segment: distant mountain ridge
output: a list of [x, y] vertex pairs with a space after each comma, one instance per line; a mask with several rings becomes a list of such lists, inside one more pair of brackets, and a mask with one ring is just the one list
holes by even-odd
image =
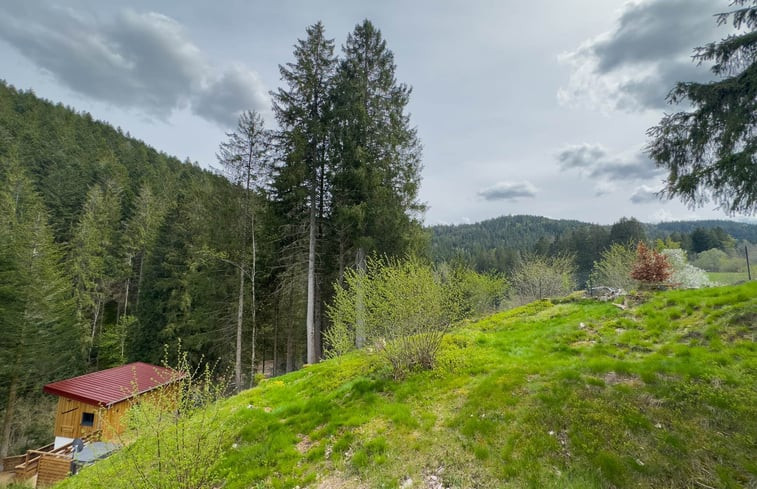
[[[449, 260], [460, 254], [469, 255], [485, 250], [533, 251], [540, 240], [551, 240], [558, 239], [567, 232], [588, 228], [601, 228], [610, 229], [612, 225], [601, 225], [576, 220], [552, 219], [540, 216], [520, 215], [508, 215], [469, 224], [447, 225], [436, 225], [428, 228], [431, 234], [431, 253], [433, 258], [440, 261]], [[682, 233], [690, 233], [698, 228], [710, 229], [719, 227], [736, 239], [757, 243], [757, 225], [727, 220], [692, 220], [664, 222], [656, 224], [646, 223], [642, 224], [648, 237], [652, 239], [663, 238], [675, 232]]]

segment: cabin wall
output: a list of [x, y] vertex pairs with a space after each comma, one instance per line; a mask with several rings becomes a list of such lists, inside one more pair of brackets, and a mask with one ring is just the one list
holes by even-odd
[[[102, 420], [99, 411], [99, 407], [94, 405], [63, 397], [59, 397], [56, 413], [54, 433], [55, 437], [80, 438], [100, 429], [102, 425]], [[92, 426], [82, 425], [84, 413], [92, 414]]]
[[[176, 394], [176, 386], [172, 385], [145, 393], [133, 398], [122, 401], [106, 408], [63, 397], [59, 397], [55, 420], [54, 437], [81, 438], [96, 431], [102, 431], [102, 440], [112, 440], [117, 436], [123, 433], [124, 429], [123, 418], [129, 408], [133, 403], [147, 401], [160, 402], [164, 400], [173, 404], [173, 400]], [[93, 415], [92, 426], [82, 425], [84, 412]]]

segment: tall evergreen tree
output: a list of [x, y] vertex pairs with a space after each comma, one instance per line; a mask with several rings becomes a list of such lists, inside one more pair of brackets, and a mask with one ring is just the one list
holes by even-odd
[[118, 233], [120, 227], [121, 209], [120, 197], [121, 189], [113, 181], [109, 180], [95, 185], [88, 192], [84, 210], [76, 227], [70, 245], [68, 262], [70, 274], [74, 281], [74, 288], [79, 319], [90, 324], [90, 361], [96, 360], [93, 355], [96, 351], [98, 335], [103, 321], [102, 317], [106, 302], [110, 299], [111, 287], [118, 277], [120, 265], [117, 255]]
[[757, 155], [757, 52], [757, 0], [732, 0], [733, 10], [716, 15], [719, 26], [731, 21], [737, 32], [718, 42], [713, 42], [695, 50], [694, 60], [699, 63], [714, 62], [711, 70], [719, 79], [709, 83], [679, 82], [668, 95], [668, 101], [673, 104], [684, 103], [691, 106], [691, 110], [665, 115], [658, 125], [648, 130], [650, 138], [648, 152], [657, 165], [669, 171], [663, 193], [670, 197], [679, 197], [689, 205], [701, 205], [711, 199], [727, 212], [757, 213]]
[[329, 200], [330, 190], [327, 185], [328, 160], [327, 153], [329, 139], [331, 106], [328, 97], [336, 64], [334, 56], [334, 41], [326, 38], [323, 24], [319, 22], [306, 30], [307, 36], [305, 40], [298, 40], [294, 52], [295, 61], [279, 67], [281, 78], [287, 86], [272, 93], [274, 113], [281, 129], [277, 137], [284, 160], [277, 170], [274, 187], [281, 201], [289, 203], [286, 210], [292, 219], [299, 221], [304, 218], [307, 223], [308, 254], [307, 259], [307, 310], [306, 315], [307, 361], [312, 364], [318, 361], [319, 332], [316, 326], [316, 265], [319, 231]]
[[420, 235], [419, 215], [424, 209], [417, 197], [420, 180], [421, 162], [421, 146], [406, 109], [412, 89], [396, 80], [394, 58], [379, 30], [369, 20], [365, 20], [349, 34], [343, 47], [344, 57], [339, 66], [334, 87], [334, 143], [331, 148], [335, 166], [333, 177], [335, 224], [338, 233], [340, 276], [343, 268], [349, 261], [344, 256], [355, 256], [356, 266], [361, 266], [365, 256], [373, 252], [395, 256], [404, 254]]
[[77, 328], [69, 283], [64, 274], [61, 262], [61, 253], [54, 241], [44, 208], [30, 181], [17, 163], [3, 160], [0, 166], [0, 332], [0, 394], [2, 415], [2, 430], [0, 441], [0, 458], [6, 456], [11, 442], [11, 432], [16, 406], [20, 398], [55, 376], [77, 371], [84, 368], [80, 361], [82, 332]]

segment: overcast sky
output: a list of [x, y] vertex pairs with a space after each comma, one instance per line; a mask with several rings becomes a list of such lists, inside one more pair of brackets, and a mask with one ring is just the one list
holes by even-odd
[[0, 77], [18, 88], [32, 88], [39, 96], [86, 111], [167, 153], [212, 167], [218, 146], [242, 110], [258, 110], [271, 123], [269, 92], [280, 86], [278, 66], [292, 60], [293, 45], [309, 25], [321, 20], [338, 47], [357, 23], [368, 17], [381, 31], [396, 59], [398, 80], [414, 87], [409, 108], [425, 148], [421, 199], [429, 205], [426, 224], [473, 222], [508, 214], [531, 214], [608, 224], [628, 215], [645, 221], [726, 217], [711, 205], [691, 211], [677, 201], [663, 202], [656, 198], [663, 176], [643, 153], [646, 130], [672, 109], [664, 99], [676, 80], [708, 80], [709, 72], [691, 61], [692, 48], [725, 37], [728, 29], [716, 26], [712, 14], [728, 9], [729, 0], [532, 0], [528, 2], [508, 0], [270, 1], [223, 0], [199, 1], [3, 0], [0, 4]]

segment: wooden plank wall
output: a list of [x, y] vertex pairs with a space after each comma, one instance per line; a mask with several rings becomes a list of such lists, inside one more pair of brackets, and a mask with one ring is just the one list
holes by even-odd
[[42, 455], [39, 462], [36, 485], [37, 488], [41, 488], [48, 487], [66, 478], [70, 470], [71, 459], [67, 457], [63, 457], [54, 455]]
[[[63, 397], [59, 397], [56, 414], [54, 434], [56, 436], [72, 438], [81, 438], [93, 432], [101, 429], [101, 417], [99, 412], [100, 408], [96, 406], [71, 399]], [[89, 427], [81, 425], [83, 412], [93, 413], [95, 417], [93, 426]]]

